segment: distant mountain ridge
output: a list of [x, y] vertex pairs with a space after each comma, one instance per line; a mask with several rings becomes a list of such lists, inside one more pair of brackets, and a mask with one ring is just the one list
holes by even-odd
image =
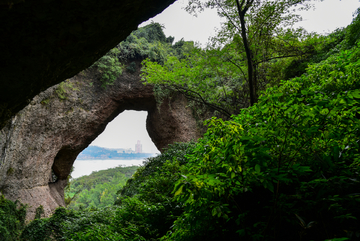
[[132, 149], [128, 149], [118, 148], [119, 149], [106, 148], [95, 146], [90, 146], [84, 150], [78, 155], [76, 160], [96, 160], [117, 159], [121, 159], [119, 160], [127, 159], [131, 160], [132, 159], [139, 159], [151, 157], [156, 155], [153, 153], [135, 153]]

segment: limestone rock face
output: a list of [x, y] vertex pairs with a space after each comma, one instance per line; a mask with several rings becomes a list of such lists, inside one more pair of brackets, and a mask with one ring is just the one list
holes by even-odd
[[75, 75], [80, 71], [88, 67], [99, 58], [129, 35], [131, 31], [135, 30], [139, 24], [162, 11], [176, 0], [45, 0], [0, 0], [0, 51], [1, 55], [0, 66], [1, 79], [0, 84], [0, 128], [2, 128], [8, 119], [26, 106], [33, 97], [49, 87]]
[[[186, 100], [181, 96], [175, 96], [169, 100], [164, 101], [158, 109], [153, 92], [152, 86], [140, 83], [139, 71], [134, 74], [124, 72], [113, 85], [102, 88], [98, 77], [89, 71], [85, 71], [68, 80], [50, 88], [36, 96], [31, 103], [17, 114], [11, 120], [0, 132], [0, 190], [4, 193], [6, 198], [13, 200], [18, 199], [22, 202], [30, 205], [28, 219], [34, 218], [36, 207], [43, 205], [46, 216], [50, 215], [56, 207], [64, 205], [64, 188], [67, 183], [67, 177], [78, 154], [90, 144], [105, 128], [108, 123], [119, 114], [125, 110], [143, 110], [148, 111], [147, 127], [149, 135], [160, 151], [172, 142], [187, 141], [198, 138], [199, 134], [190, 108], [186, 108]], [[52, 171], [57, 176], [56, 180], [53, 179]]]
[[[178, 94], [169, 99], [164, 100], [158, 109], [149, 112], [147, 119], [147, 130], [153, 141], [160, 150], [164, 148], [170, 143], [174, 143], [174, 138], [176, 135], [176, 140], [180, 140], [184, 142], [187, 142], [198, 138], [200, 131], [196, 127], [196, 121], [193, 116], [190, 108], [184, 108], [188, 104], [186, 98], [182, 95]], [[158, 124], [160, 123], [164, 123], [164, 125]]]

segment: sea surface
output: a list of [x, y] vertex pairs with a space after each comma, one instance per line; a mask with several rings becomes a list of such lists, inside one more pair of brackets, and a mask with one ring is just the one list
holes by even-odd
[[74, 169], [71, 175], [73, 179], [74, 178], [77, 178], [85, 175], [89, 175], [94, 171], [96, 171], [103, 170], [120, 166], [131, 166], [135, 165], [138, 166], [142, 165], [143, 161], [145, 161], [145, 159], [135, 159], [133, 160], [76, 160], [73, 165]]

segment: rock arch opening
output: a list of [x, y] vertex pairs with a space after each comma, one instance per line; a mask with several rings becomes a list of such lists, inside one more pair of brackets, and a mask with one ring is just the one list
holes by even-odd
[[[78, 154], [102, 133], [108, 123], [125, 110], [147, 111], [146, 130], [159, 151], [163, 150], [170, 143], [197, 139], [199, 135], [196, 122], [191, 109], [187, 107], [187, 101], [183, 96], [177, 95], [163, 101], [161, 105], [157, 104], [154, 95], [152, 86], [140, 83], [139, 69], [134, 73], [124, 72], [113, 85], [103, 88], [97, 75], [89, 71], [85, 71], [59, 85], [50, 88], [36, 96], [27, 107], [17, 114], [7, 126], [0, 131], [0, 135], [7, 138], [0, 138], [0, 188], [7, 198], [29, 204], [28, 218], [32, 218], [35, 214], [35, 210], [39, 205], [43, 205], [46, 216], [50, 215], [56, 207], [64, 205], [64, 188], [66, 184], [66, 179]], [[57, 178], [54, 182], [49, 182], [49, 177], [53, 172]], [[60, 87], [62, 91], [62, 96], [57, 95]], [[14, 172], [7, 172], [10, 168]]]
[[[149, 136], [146, 129], [146, 120], [148, 113], [145, 111], [140, 111], [126, 110], [121, 113], [108, 124], [103, 132], [91, 143], [89, 147], [83, 150], [78, 156], [73, 165], [74, 169], [71, 175], [74, 178], [91, 174], [91, 172], [115, 167], [120, 165], [125, 166], [140, 165], [145, 158], [159, 153], [159, 151]], [[142, 147], [142, 152], [137, 154], [135, 146], [138, 140], [140, 140]], [[94, 161], [96, 160], [103, 160], [101, 161]]]
[[100, 134], [90, 145], [101, 146], [111, 148], [130, 148], [135, 151], [135, 144], [139, 139], [143, 145], [143, 152], [150, 153], [160, 152], [159, 151], [151, 139], [147, 131], [146, 126], [146, 120], [148, 115], [147, 111], [130, 110], [126, 110], [121, 113], [109, 123], [103, 133]]

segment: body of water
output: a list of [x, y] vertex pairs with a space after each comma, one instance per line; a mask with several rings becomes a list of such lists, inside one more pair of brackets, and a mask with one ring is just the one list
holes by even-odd
[[85, 175], [89, 175], [94, 171], [96, 171], [103, 170], [120, 166], [131, 166], [135, 165], [138, 166], [142, 165], [143, 161], [145, 161], [145, 159], [135, 159], [133, 160], [76, 160], [73, 165], [74, 169], [75, 170], [71, 173], [72, 178], [77, 178]]

